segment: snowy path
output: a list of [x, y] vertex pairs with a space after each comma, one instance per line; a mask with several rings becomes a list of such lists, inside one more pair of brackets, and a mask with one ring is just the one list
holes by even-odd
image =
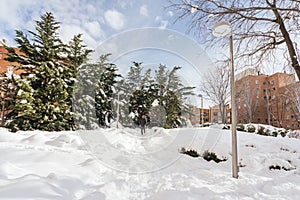
[[[243, 133], [238, 133], [239, 147], [239, 161], [245, 166], [240, 169], [240, 179], [231, 179], [230, 132], [221, 130], [207, 129], [184, 129], [168, 130], [158, 129], [152, 132], [148, 131], [145, 136], [139, 136], [139, 130], [129, 130], [105, 129], [94, 132], [79, 133], [81, 138], [74, 132], [51, 133], [39, 132], [31, 132], [9, 133], [4, 129], [0, 129], [0, 200], [7, 200], [50, 200], [136, 200], [163, 200], [170, 199], [174, 200], [223, 199], [229, 200], [238, 199], [248, 200], [265, 199], [297, 200], [300, 195], [300, 140], [285, 138], [266, 137], [253, 134]], [[229, 160], [219, 163], [207, 162], [201, 158], [194, 158], [177, 153], [179, 147], [190, 147], [199, 152], [209, 148], [219, 156], [225, 156]], [[269, 165], [277, 165], [292, 169], [290, 171], [280, 170], [269, 170]], [[87, 141], [89, 146], [84, 145]]]

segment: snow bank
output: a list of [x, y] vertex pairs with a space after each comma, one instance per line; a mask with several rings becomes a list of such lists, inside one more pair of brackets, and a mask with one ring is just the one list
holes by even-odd
[[[218, 128], [192, 128], [165, 130], [161, 129], [146, 129], [146, 136], [141, 136], [138, 129], [101, 129], [91, 132], [43, 132], [39, 131], [11, 133], [2, 128], [0, 132], [0, 199], [21, 199], [27, 200], [38, 199], [63, 200], [67, 199], [84, 200], [163, 200], [170, 199], [174, 200], [223, 199], [229, 200], [234, 199], [254, 200], [259, 199], [298, 199], [300, 195], [300, 139], [285, 137], [270, 137], [244, 132], [238, 132], [238, 157], [240, 168], [239, 179], [232, 178], [231, 169], [231, 131]], [[226, 157], [228, 161], [217, 163], [212, 161], [208, 162], [201, 157], [195, 158], [177, 152], [182, 147], [193, 149], [200, 153], [206, 150], [216, 153], [220, 157]]]

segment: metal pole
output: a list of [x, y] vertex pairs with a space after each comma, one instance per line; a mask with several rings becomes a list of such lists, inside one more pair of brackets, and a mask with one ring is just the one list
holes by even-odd
[[232, 122], [231, 120], [232, 127], [231, 125], [232, 137], [232, 170], [233, 176], [234, 178], [238, 178], [238, 164], [237, 145], [236, 125], [236, 113], [235, 94], [235, 88], [234, 69], [234, 65], [233, 46], [233, 35], [231, 30], [230, 35], [230, 57], [231, 63], [230, 61], [231, 68], [230, 66], [231, 74], [230, 80], [231, 90], [231, 115]]
[[201, 116], [201, 120], [202, 128], [204, 126], [204, 122], [203, 109], [203, 97], [201, 94], [201, 114], [200, 112]]
[[117, 127], [118, 129], [119, 119], [119, 98], [120, 94], [118, 91], [117, 100]]

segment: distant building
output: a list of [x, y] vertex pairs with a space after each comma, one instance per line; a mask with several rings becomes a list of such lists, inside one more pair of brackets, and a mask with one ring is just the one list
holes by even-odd
[[[212, 123], [222, 123], [222, 116], [220, 110], [219, 105], [215, 105], [209, 108], [209, 122]], [[231, 123], [231, 110], [229, 104], [227, 104], [226, 107], [226, 114], [225, 114], [226, 116], [225, 123]]]
[[242, 77], [236, 81], [236, 95], [237, 117], [238, 123], [258, 123], [293, 129], [299, 128], [300, 116], [299, 114], [300, 110], [300, 93], [299, 82], [295, 83], [295, 78], [293, 74], [281, 73], [277, 73], [270, 75], [266, 75], [257, 73], [259, 74], [249, 74]]
[[191, 105], [189, 106], [191, 113], [185, 115], [185, 117], [189, 119], [192, 125], [198, 125], [202, 124], [202, 123], [201, 119], [202, 121], [201, 113], [203, 113], [203, 123], [207, 123], [210, 122], [209, 117], [209, 109], [205, 109], [205, 108], [202, 109], [198, 107]]
[[[12, 63], [8, 61], [5, 60], [6, 56], [7, 58], [7, 53], [8, 53], [4, 46], [6, 45], [6, 41], [4, 38], [1, 42], [0, 40], [0, 76], [3, 76], [4, 73], [10, 73], [8, 74], [16, 73], [20, 73], [20, 71], [15, 71], [13, 65], [17, 65], [19, 63]], [[14, 48], [16, 52], [16, 53], [20, 53], [20, 52], [19, 48]]]

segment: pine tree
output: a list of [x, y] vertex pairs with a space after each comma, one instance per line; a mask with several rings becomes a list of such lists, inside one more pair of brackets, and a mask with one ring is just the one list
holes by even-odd
[[[170, 72], [165, 65], [160, 65], [158, 69], [155, 72], [155, 79], [159, 87], [158, 95], [157, 99], [158, 99], [160, 111], [163, 107], [163, 111], [157, 112], [155, 117], [157, 118], [160, 124], [164, 124], [164, 128], [175, 128], [180, 126], [180, 117], [182, 113], [182, 108], [184, 108], [184, 98], [189, 95], [193, 95], [192, 90], [195, 87], [185, 87], [179, 77], [177, 73], [181, 68], [176, 66], [174, 66]], [[161, 115], [165, 112], [165, 116]]]
[[118, 91], [125, 91], [120, 95], [120, 99], [122, 99], [122, 103], [119, 107], [119, 119], [121, 123], [125, 125], [129, 125], [134, 121], [136, 121], [140, 112], [137, 112], [136, 108], [136, 105], [132, 105], [133, 101], [132, 100], [136, 98], [132, 95], [137, 93], [141, 96], [141, 91], [145, 92], [150, 88], [154, 81], [151, 77], [151, 69], [149, 69], [144, 72], [144, 69], [142, 65], [142, 62], [133, 62], [133, 66], [131, 66], [126, 78], [118, 82], [117, 87]]
[[[76, 69], [80, 63], [79, 57], [83, 60], [86, 58], [89, 52], [84, 53], [79, 55], [72, 52], [76, 45], [70, 46], [63, 44], [59, 37], [58, 32], [61, 23], [56, 22], [52, 13], [47, 13], [42, 15], [40, 21], [36, 21], [36, 32], [28, 31], [32, 37], [31, 40], [21, 31], [16, 31], [16, 40], [21, 52], [20, 56], [15, 52], [13, 48], [7, 48], [9, 52], [8, 60], [12, 62], [17, 62], [21, 65], [16, 68], [22, 70], [21, 78], [16, 80], [16, 84], [18, 88], [14, 109], [15, 115], [13, 119], [8, 125], [11, 130], [15, 131], [19, 129], [24, 130], [32, 130], [37, 129], [50, 131], [69, 130], [73, 128], [73, 119], [71, 98], [72, 92], [71, 87], [75, 78]], [[69, 57], [64, 56], [67, 54]]]
[[76, 84], [74, 104], [74, 109], [76, 113], [76, 121], [80, 129], [95, 129], [100, 126], [104, 127], [109, 126], [109, 124], [113, 118], [114, 113], [113, 110], [113, 96], [116, 92], [115, 89], [116, 79], [121, 76], [117, 72], [117, 66], [113, 64], [108, 62], [109, 54], [105, 55], [102, 55], [96, 63], [91, 63], [80, 66], [79, 74], [78, 83]]
[[116, 65], [111, 63], [107, 63], [107, 56], [109, 55], [104, 55], [106, 56], [102, 57], [103, 71], [97, 84], [96, 91], [95, 101], [96, 113], [100, 126], [109, 126], [110, 123], [113, 118], [113, 94], [116, 93], [115, 84], [117, 83], [116, 78], [121, 76], [120, 75], [116, 73], [118, 69]]
[[146, 86], [145, 86], [140, 89], [133, 92], [130, 99], [129, 108], [129, 112], [134, 114], [132, 119], [136, 124], [142, 115], [146, 115], [148, 122], [151, 120], [150, 115], [150, 110], [152, 106], [153, 101], [157, 98], [157, 94], [158, 90], [157, 85], [153, 84], [154, 85]]

